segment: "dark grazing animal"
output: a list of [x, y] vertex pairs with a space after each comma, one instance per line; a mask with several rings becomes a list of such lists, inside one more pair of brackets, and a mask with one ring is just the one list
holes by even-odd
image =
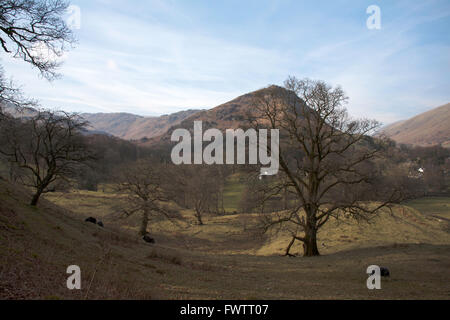
[[142, 237], [142, 238], [145, 242], [154, 244], [155, 242], [156, 241], [147, 234]]
[[87, 217], [89, 218], [85, 219], [85, 222], [89, 222], [95, 224], [97, 223], [97, 220], [96, 219], [92, 217]]
[[[388, 277], [390, 276], [390, 272], [388, 268], [386, 267], [380, 267], [380, 276], [384, 277]], [[371, 274], [373, 274], [371, 275], [375, 274], [375, 272], [374, 270]]]
[[103, 228], [104, 226], [103, 222], [102, 221], [98, 221], [97, 224], [99, 226]]
[[380, 267], [380, 273], [382, 277], [389, 277], [390, 275], [389, 269], [386, 267]]

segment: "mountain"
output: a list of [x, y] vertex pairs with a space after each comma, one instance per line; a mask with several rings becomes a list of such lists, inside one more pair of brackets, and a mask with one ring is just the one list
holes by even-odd
[[437, 145], [450, 146], [450, 102], [448, 104], [441, 106], [416, 116], [410, 119], [394, 123], [383, 128], [381, 132], [389, 137], [398, 143], [415, 145], [418, 146], [428, 146]]
[[14, 106], [14, 105], [10, 103], [5, 103], [7, 104], [2, 104], [0, 105], [1, 111], [14, 117], [28, 118], [36, 115], [36, 111], [34, 108], [30, 107], [23, 107], [19, 109]]
[[185, 119], [178, 124], [173, 126], [160, 136], [157, 136], [144, 143], [144, 145], [153, 146], [160, 144], [172, 144], [170, 140], [172, 132], [178, 128], [183, 128], [192, 131], [194, 126], [194, 121], [202, 121], [203, 130], [214, 128], [224, 131], [227, 129], [236, 129], [240, 128], [245, 130], [250, 127], [248, 120], [248, 116], [254, 106], [254, 98], [262, 92], [280, 94], [295, 99], [300, 104], [304, 103], [297, 96], [293, 97], [294, 94], [279, 86], [272, 85], [272, 86], [248, 93], [240, 96], [230, 101], [211, 109], [198, 112]]
[[[159, 136], [166, 132], [169, 128], [180, 123], [187, 118], [201, 111], [202, 110], [193, 110], [189, 109], [175, 113], [158, 117], [146, 117], [128, 113], [84, 113], [80, 114], [83, 118], [89, 122], [88, 134], [104, 134], [118, 137], [122, 139], [137, 140]], [[24, 118], [36, 115], [36, 110], [32, 108], [23, 108], [19, 111], [13, 105], [4, 105], [3, 110], [7, 113], [15, 117], [20, 117]]]
[[123, 139], [134, 139], [151, 138], [162, 134], [167, 131], [170, 127], [178, 124], [185, 119], [199, 112], [201, 110], [188, 110], [158, 117], [147, 117], [126, 113], [85, 113], [80, 115], [88, 121], [89, 121], [92, 131], [103, 132], [116, 136]]

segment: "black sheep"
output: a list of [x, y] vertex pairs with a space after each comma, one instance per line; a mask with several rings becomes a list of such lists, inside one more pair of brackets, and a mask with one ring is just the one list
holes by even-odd
[[86, 219], [85, 218], [85, 222], [89, 222], [95, 224], [97, 223], [97, 220], [95, 218], [91, 217], [90, 217]]
[[390, 275], [389, 269], [386, 267], [380, 267], [380, 272], [381, 276], [385, 277], [389, 277]]
[[142, 237], [142, 238], [145, 242], [154, 244], [155, 242], [156, 241], [147, 234]]
[[104, 226], [103, 222], [102, 221], [98, 221], [97, 224], [99, 226], [103, 228]]

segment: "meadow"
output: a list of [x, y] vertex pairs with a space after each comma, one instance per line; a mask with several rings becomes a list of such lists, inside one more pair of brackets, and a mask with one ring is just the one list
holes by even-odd
[[[149, 230], [158, 243], [153, 248], [140, 244], [136, 253], [150, 252], [153, 272], [160, 272], [162, 289], [170, 298], [181, 299], [199, 298], [204, 299], [302, 299], [311, 298], [326, 299], [343, 298], [347, 299], [448, 298], [450, 294], [448, 282], [450, 261], [450, 238], [447, 221], [436, 216], [437, 212], [443, 217], [449, 215], [448, 198], [431, 198], [418, 200], [397, 207], [391, 212], [386, 211], [369, 223], [358, 223], [352, 220], [331, 221], [319, 234], [319, 243], [322, 256], [315, 258], [291, 258], [282, 256], [290, 239], [282, 232], [262, 235], [258, 228], [258, 214], [229, 214], [221, 216], [209, 216], [205, 218], [205, 225], [197, 226], [191, 210], [182, 210], [182, 219], [176, 224], [162, 220], [151, 221]], [[65, 195], [48, 194], [47, 199], [65, 208], [70, 209], [81, 219], [91, 215], [101, 218], [107, 226], [125, 229], [132, 235], [138, 231], [138, 217], [119, 219], [113, 214], [121, 198], [113, 193], [75, 191]], [[366, 290], [366, 267], [372, 264], [389, 266], [393, 277], [383, 280], [383, 289], [378, 292]], [[229, 192], [226, 207], [232, 210], [237, 202], [236, 193]], [[292, 253], [301, 254], [301, 245], [293, 247]], [[156, 266], [155, 262], [166, 264]]]
[[[396, 299], [448, 299], [450, 295], [449, 277], [450, 255], [450, 237], [447, 220], [434, 217], [438, 212], [443, 218], [450, 213], [442, 207], [449, 204], [446, 198], [421, 199], [395, 208], [393, 213], [385, 212], [369, 224], [352, 221], [331, 221], [318, 236], [322, 256], [311, 258], [281, 256], [289, 240], [283, 233], [262, 235], [257, 228], [259, 215], [242, 213], [206, 217], [204, 226], [198, 226], [191, 210], [181, 210], [181, 218], [176, 224], [163, 220], [151, 220], [149, 231], [156, 240], [156, 245], [145, 244], [137, 235], [139, 219], [135, 216], [124, 219], [116, 214], [122, 198], [110, 190], [94, 192], [74, 190], [67, 193], [48, 193], [38, 208], [27, 206], [27, 196], [22, 190], [5, 184], [0, 196], [0, 253], [2, 257], [0, 267], [0, 298], [76, 299]], [[366, 285], [366, 268], [373, 264], [388, 266], [392, 277], [382, 279], [382, 290], [367, 290]], [[82, 291], [70, 291], [65, 288], [66, 267], [73, 264], [80, 265], [82, 272]], [[105, 229], [83, 221], [89, 215], [104, 221]], [[298, 245], [292, 252], [301, 253]]]

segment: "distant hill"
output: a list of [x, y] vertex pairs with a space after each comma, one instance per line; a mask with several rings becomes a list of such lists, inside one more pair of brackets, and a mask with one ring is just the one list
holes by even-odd
[[85, 113], [80, 115], [88, 121], [89, 121], [92, 130], [113, 135], [123, 139], [134, 139], [151, 138], [162, 134], [167, 131], [170, 127], [178, 124], [188, 117], [199, 112], [199, 110], [188, 110], [158, 117], [147, 117], [126, 113]]
[[426, 146], [441, 145], [450, 147], [450, 102], [448, 104], [441, 106], [416, 116], [410, 119], [394, 123], [383, 128], [380, 133], [383, 133], [398, 143], [409, 144], [419, 146]]
[[28, 107], [24, 107], [19, 109], [14, 106], [13, 104], [7, 103], [8, 104], [0, 105], [0, 108], [1, 106], [3, 112], [10, 115], [14, 117], [20, 117], [24, 118], [31, 117], [36, 115], [36, 111], [34, 108]]
[[[114, 136], [127, 140], [139, 140], [143, 138], [152, 138], [161, 135], [174, 125], [177, 125], [187, 118], [203, 110], [193, 110], [189, 109], [171, 114], [157, 117], [146, 117], [128, 113], [84, 113], [80, 114], [83, 118], [89, 122], [88, 134], [102, 134]], [[36, 115], [36, 110], [32, 108], [23, 108], [19, 111], [13, 105], [5, 105], [3, 108], [5, 112], [15, 117], [30, 117]]]
[[[187, 118], [201, 111], [202, 110], [186, 110], [158, 117], [145, 117], [129, 113], [84, 113], [80, 114], [83, 118], [89, 122], [88, 134], [103, 134], [115, 136], [122, 139], [129, 140], [139, 140], [143, 138], [151, 138], [162, 135], [171, 127], [180, 123]], [[5, 112], [10, 114], [15, 117], [30, 117], [36, 115], [36, 110], [32, 108], [24, 108], [19, 111], [12, 105], [3, 106]]]

